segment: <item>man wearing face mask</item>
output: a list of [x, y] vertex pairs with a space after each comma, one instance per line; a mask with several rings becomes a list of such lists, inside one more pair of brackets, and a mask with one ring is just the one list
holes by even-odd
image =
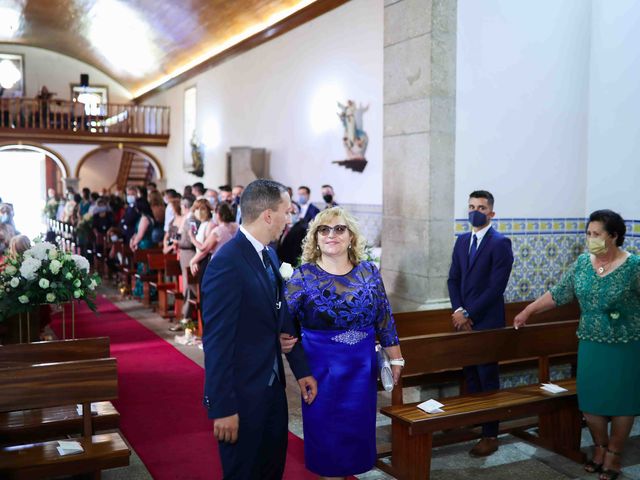
[[[448, 281], [448, 288], [453, 311], [452, 320], [454, 328], [459, 331], [482, 330], [505, 327], [504, 294], [512, 268], [513, 260], [511, 241], [491, 226], [491, 219], [496, 215], [493, 210], [494, 198], [491, 192], [480, 190], [471, 193], [468, 204], [468, 215], [472, 230], [459, 236], [454, 247]], [[499, 372], [497, 363], [482, 365], [465, 367], [464, 372], [467, 388], [470, 393], [499, 390]], [[498, 422], [490, 422], [482, 426], [482, 438], [469, 453], [473, 456], [489, 456], [498, 449]]]
[[326, 204], [325, 209], [333, 208], [339, 204], [335, 201], [335, 195], [332, 185], [326, 184], [321, 187], [321, 192], [324, 200]]
[[135, 187], [127, 187], [126, 192], [126, 199], [127, 205], [124, 216], [121, 221], [121, 226], [125, 243], [128, 244], [135, 233], [135, 227], [140, 217], [140, 213], [135, 209], [136, 195], [137, 192]]
[[320, 211], [317, 207], [310, 202], [310, 188], [306, 186], [299, 186], [297, 193], [297, 202], [300, 206], [299, 219], [306, 222], [307, 224], [311, 222]]

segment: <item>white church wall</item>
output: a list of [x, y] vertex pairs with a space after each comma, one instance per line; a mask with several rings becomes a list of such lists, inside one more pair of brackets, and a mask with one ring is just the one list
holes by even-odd
[[614, 2], [603, 0], [594, 0], [593, 10], [590, 87], [589, 96], [590, 107], [589, 126], [587, 191], [586, 214], [597, 209], [609, 208], [619, 212], [627, 219], [635, 219], [636, 234], [640, 234], [640, 202], [637, 197], [640, 186], [640, 123], [639, 119], [640, 105], [640, 51], [637, 47], [640, 43], [640, 3], [634, 0], [618, 0]]
[[[184, 89], [197, 85], [197, 133], [204, 146], [205, 175], [201, 180], [207, 185], [218, 186], [226, 181], [226, 153], [231, 146], [265, 147], [269, 153], [271, 177], [295, 188], [302, 183], [312, 188], [312, 201], [321, 201], [320, 186], [328, 182], [335, 187], [337, 201], [341, 203], [378, 205], [382, 204], [382, 124], [383, 0], [354, 0], [286, 34], [203, 73], [193, 79], [149, 99], [147, 103], [169, 105], [171, 109], [172, 127], [170, 141], [162, 157], [170, 187], [181, 188], [200, 179], [183, 171], [183, 154], [182, 109]], [[346, 158], [341, 142], [343, 130], [337, 115], [337, 103], [349, 99], [370, 105], [364, 116], [364, 128], [370, 140], [366, 156], [369, 163], [363, 173], [357, 173], [330, 162]]]
[[125, 88], [103, 72], [96, 68], [74, 58], [45, 49], [14, 44], [0, 44], [0, 53], [14, 53], [24, 55], [25, 97], [35, 97], [39, 92], [42, 86], [46, 86], [49, 91], [56, 93], [54, 99], [70, 100], [71, 96], [71, 84], [79, 84], [81, 73], [89, 74], [90, 85], [108, 86], [109, 103], [129, 103], [131, 96]]
[[511, 0], [458, 0], [457, 90], [456, 119], [455, 217], [465, 218], [468, 192], [481, 188], [489, 190], [496, 196], [496, 212], [500, 217], [553, 218], [580, 217], [584, 216], [585, 200], [589, 68], [590, 2], [581, 0], [531, 0], [515, 2]]

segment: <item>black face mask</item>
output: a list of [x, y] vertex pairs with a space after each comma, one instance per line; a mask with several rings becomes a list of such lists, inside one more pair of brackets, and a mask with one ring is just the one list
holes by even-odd
[[324, 194], [323, 197], [324, 201], [328, 204], [332, 203], [333, 199], [333, 195], [329, 194]]

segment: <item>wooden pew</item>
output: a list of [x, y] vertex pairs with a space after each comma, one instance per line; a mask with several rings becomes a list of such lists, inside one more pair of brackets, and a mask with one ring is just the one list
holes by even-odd
[[[401, 479], [429, 479], [429, 474], [434, 432], [464, 427], [490, 421], [520, 419], [535, 415], [539, 417], [538, 437], [522, 432], [515, 432], [519, 437], [577, 461], [584, 461], [584, 456], [580, 451], [581, 415], [577, 408], [575, 381], [571, 379], [559, 383], [569, 390], [565, 393], [553, 395], [541, 391], [538, 385], [520, 387], [488, 393], [462, 395], [438, 400], [444, 404], [444, 413], [427, 414], [416, 408], [417, 403], [384, 407], [380, 411], [392, 419], [392, 448], [391, 465], [378, 461], [378, 467]], [[515, 331], [513, 327], [494, 330], [428, 335], [405, 338], [401, 344], [406, 366], [403, 376], [459, 369], [467, 365], [537, 358], [539, 382], [549, 381], [549, 360], [559, 355], [575, 354], [577, 350], [576, 332], [578, 320], [531, 325]]]
[[[74, 406], [60, 406], [0, 413], [0, 444], [7, 444], [11, 442], [31, 442], [60, 437], [79, 430], [82, 424], [82, 417]], [[8, 345], [0, 347], [0, 368], [21, 367], [35, 364], [109, 358], [109, 339], [105, 337]], [[110, 401], [104, 401], [93, 404], [97, 411], [92, 416], [92, 420], [94, 431], [112, 430], [118, 428], [120, 415]]]
[[40, 364], [0, 369], [0, 383], [3, 387], [3, 393], [0, 397], [0, 412], [6, 412], [83, 404], [82, 426], [77, 439], [85, 451], [74, 455], [60, 456], [56, 449], [58, 441], [51, 441], [0, 448], [0, 479], [36, 479], [67, 475], [91, 474], [99, 479], [101, 470], [129, 465], [130, 451], [119, 433], [93, 435], [90, 407], [91, 402], [117, 399], [117, 370], [114, 358], [57, 363]]
[[[397, 330], [402, 348], [405, 337], [447, 333], [456, 333], [453, 329], [451, 322], [451, 309], [438, 309], [425, 311], [401, 312], [394, 315]], [[461, 392], [465, 391], [465, 385], [461, 369], [452, 369], [444, 372], [418, 374], [409, 376], [403, 371], [404, 387], [449, 383], [459, 383]], [[574, 302], [551, 310], [532, 317], [529, 321], [529, 325], [543, 323], [562, 321], [579, 318], [580, 312], [578, 304]], [[506, 373], [526, 369], [535, 368], [535, 362], [530, 360], [510, 360], [501, 363], [501, 372]], [[512, 326], [514, 317], [531, 302], [517, 302], [505, 304], [505, 314], [507, 326]], [[568, 364], [576, 365], [575, 355], [569, 355], [552, 358], [552, 365]], [[393, 404], [402, 404], [401, 389], [394, 389]], [[382, 389], [381, 384], [378, 389]]]
[[[439, 309], [432, 310], [405, 312], [394, 313], [394, 317], [399, 338], [418, 335], [422, 335], [451, 332], [454, 332], [451, 320], [451, 309]], [[528, 322], [529, 324], [540, 323], [545, 323], [570, 319], [576, 319], [580, 317], [580, 311], [577, 302], [573, 302], [542, 313], [531, 317]], [[506, 326], [512, 326], [514, 317], [527, 306], [530, 302], [505, 303], [505, 314]]]
[[142, 263], [148, 266], [148, 255], [153, 254], [161, 253], [161, 249], [154, 247], [147, 249], [139, 249], [133, 252], [131, 261], [132, 263], [131, 267], [133, 274], [131, 278], [131, 292], [133, 292], [135, 288], [137, 279], [141, 281], [143, 286], [143, 294], [142, 301], [143, 305], [147, 307], [151, 305], [149, 282], [154, 280], [156, 277], [154, 273], [137, 273], [137, 264]]
[[[178, 287], [178, 278], [181, 274], [180, 266], [176, 259], [175, 255], [159, 253], [148, 255], [148, 264], [150, 269], [156, 271], [156, 279], [149, 282], [149, 286], [156, 288], [158, 296], [158, 305], [157, 309], [159, 314], [164, 318], [170, 318], [167, 290], [175, 291]], [[171, 262], [173, 259], [174, 263]]]
[[170, 288], [166, 290], [167, 298], [167, 303], [169, 303], [169, 298], [173, 298], [173, 307], [169, 313], [170, 318], [180, 318], [182, 314], [182, 309], [184, 302], [184, 296], [180, 289], [181, 268], [179, 260], [175, 259], [167, 259], [165, 268], [167, 272], [176, 272], [176, 284], [174, 288]]

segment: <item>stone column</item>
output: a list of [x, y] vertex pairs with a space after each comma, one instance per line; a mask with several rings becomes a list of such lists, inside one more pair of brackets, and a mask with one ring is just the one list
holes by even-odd
[[384, 69], [384, 127], [382, 273], [394, 310], [401, 311], [444, 307], [449, 303], [446, 282], [453, 244], [454, 212], [455, 92], [457, 0], [385, 0]]

